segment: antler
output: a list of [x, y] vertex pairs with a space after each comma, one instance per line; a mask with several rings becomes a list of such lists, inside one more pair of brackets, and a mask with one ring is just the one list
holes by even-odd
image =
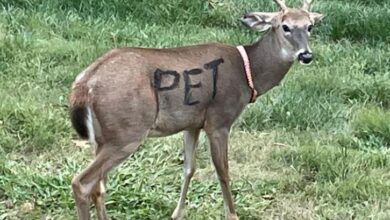
[[302, 9], [308, 11], [309, 11], [310, 5], [312, 1], [313, 0], [303, 0], [303, 4]]
[[274, 0], [276, 4], [277, 3], [279, 5], [282, 10], [286, 10], [287, 8], [287, 7], [284, 2], [284, 0]]

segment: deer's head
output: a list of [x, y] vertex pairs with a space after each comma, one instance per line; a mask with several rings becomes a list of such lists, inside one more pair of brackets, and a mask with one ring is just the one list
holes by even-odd
[[245, 25], [257, 31], [262, 32], [272, 29], [280, 43], [282, 56], [293, 59], [297, 58], [301, 64], [310, 64], [313, 58], [313, 56], [309, 46], [309, 41], [310, 33], [315, 23], [319, 22], [323, 18], [322, 14], [311, 12], [309, 12], [311, 0], [304, 0], [302, 8], [290, 8], [286, 6], [283, 0], [274, 0], [279, 6], [281, 10], [278, 12], [253, 12], [245, 15], [240, 19]]

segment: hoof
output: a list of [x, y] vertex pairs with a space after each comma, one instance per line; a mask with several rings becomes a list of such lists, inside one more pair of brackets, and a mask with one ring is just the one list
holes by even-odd
[[238, 216], [235, 214], [229, 214], [226, 218], [226, 220], [239, 220]]
[[177, 209], [175, 209], [175, 210], [171, 216], [171, 218], [169, 219], [174, 220], [182, 220], [182, 213], [179, 213], [181, 212]]

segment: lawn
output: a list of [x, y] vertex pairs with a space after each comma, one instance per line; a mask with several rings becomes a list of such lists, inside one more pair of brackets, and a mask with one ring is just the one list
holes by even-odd
[[[240, 219], [390, 219], [390, 28], [390, 0], [360, 0], [352, 1], [330, 0], [314, 0], [313, 9], [326, 15], [322, 23], [314, 29], [311, 44], [316, 61], [310, 66], [295, 65], [280, 85], [258, 99], [256, 103], [249, 105], [237, 121], [230, 135], [229, 157], [232, 191]], [[235, 45], [252, 43], [260, 36], [241, 25], [238, 18], [247, 11], [275, 11], [277, 7], [272, 1], [213, 0], [205, 1], [186, 0], [112, 1], [74, 0], [0, 0], [0, 219], [72, 219], [76, 217], [70, 183], [73, 175], [85, 167], [93, 159], [92, 148], [79, 140], [69, 124], [67, 96], [70, 86], [77, 74], [104, 52], [115, 47], [171, 47], [210, 42], [217, 42]], [[146, 140], [137, 152], [110, 174], [107, 189], [108, 195], [106, 203], [109, 214], [113, 219], [168, 219], [179, 197], [182, 175], [182, 144], [181, 133], [170, 137]], [[223, 202], [218, 182], [209, 158], [208, 141], [202, 132], [197, 153], [197, 170], [190, 187], [187, 206], [186, 219], [223, 219]], [[299, 0], [287, 0], [288, 5], [300, 5]]]

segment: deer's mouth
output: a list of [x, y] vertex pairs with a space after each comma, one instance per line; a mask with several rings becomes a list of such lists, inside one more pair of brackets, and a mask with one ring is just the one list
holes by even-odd
[[305, 65], [309, 65], [312, 62], [313, 58], [313, 54], [308, 51], [307, 51], [300, 53], [298, 56], [298, 60], [301, 64]]

